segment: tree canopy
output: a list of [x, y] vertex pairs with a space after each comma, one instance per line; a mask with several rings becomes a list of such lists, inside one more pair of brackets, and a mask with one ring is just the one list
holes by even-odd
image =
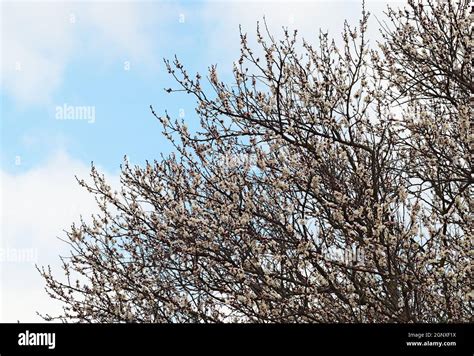
[[142, 167], [130, 165], [126, 159], [122, 166], [120, 191], [114, 191], [103, 176], [92, 166], [91, 181], [78, 180], [95, 197], [101, 212], [89, 223], [73, 224], [66, 234], [72, 253], [63, 259], [64, 276], [57, 278], [48, 267], [40, 268], [49, 296], [64, 302], [63, 314], [44, 318], [92, 322], [472, 322], [471, 248], [472, 230], [469, 205], [473, 179], [470, 157], [472, 79], [469, 1], [450, 2], [410, 0], [404, 9], [388, 9], [380, 23], [383, 40], [375, 47], [369, 47], [366, 33], [369, 14], [364, 9], [358, 27], [345, 24], [340, 47], [321, 31], [316, 46], [285, 28], [279, 40], [262, 24], [257, 26], [256, 38], [259, 48], [250, 49], [246, 34], [241, 32], [241, 53], [233, 68], [233, 80], [229, 83], [222, 82], [215, 66], [211, 66], [206, 77], [190, 75], [178, 59], [165, 62], [178, 87], [167, 91], [184, 91], [195, 97], [200, 129], [192, 133], [183, 119], [177, 120], [151, 110], [162, 126], [164, 136], [174, 145], [175, 153]]

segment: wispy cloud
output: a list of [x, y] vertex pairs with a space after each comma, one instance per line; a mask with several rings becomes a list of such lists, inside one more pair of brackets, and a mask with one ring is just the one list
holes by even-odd
[[[28, 322], [41, 320], [34, 314], [38, 310], [45, 312], [53, 312], [59, 307], [44, 293], [44, 283], [33, 265], [37, 263], [41, 265], [51, 264], [55, 270], [59, 267], [58, 254], [67, 254], [67, 245], [56, 238], [65, 236], [63, 230], [68, 229], [72, 222], [78, 221], [81, 213], [87, 221], [90, 214], [98, 212], [93, 196], [77, 184], [74, 175], [85, 179], [89, 176], [90, 166], [73, 159], [64, 152], [58, 152], [41, 167], [18, 174], [0, 173], [1, 180], [0, 199], [1, 203], [0, 216], [1, 247], [3, 255], [0, 265], [0, 294], [1, 304], [0, 322], [13, 322], [17, 320]], [[33, 257], [26, 260], [15, 256], [28, 251], [34, 251]], [[118, 175], [106, 174], [113, 186], [118, 186]]]
[[99, 65], [106, 58], [120, 58], [124, 60], [139, 61], [148, 65], [153, 65], [157, 59], [154, 53], [157, 41], [151, 28], [156, 25], [172, 6], [159, 7], [162, 11], [151, 12], [149, 3], [141, 2], [3, 2], [1, 20], [2, 44], [1, 83], [2, 91], [12, 97], [20, 105], [36, 105], [51, 104], [52, 94], [62, 86], [67, 65], [76, 58], [93, 55]]

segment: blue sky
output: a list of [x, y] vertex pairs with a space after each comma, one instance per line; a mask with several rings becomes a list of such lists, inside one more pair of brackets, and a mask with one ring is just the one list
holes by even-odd
[[[27, 89], [14, 91], [7, 85], [2, 87], [2, 168], [8, 172], [24, 172], [42, 163], [57, 150], [64, 150], [72, 157], [85, 162], [93, 161], [110, 170], [116, 170], [124, 154], [138, 161], [157, 157], [159, 152], [167, 150], [166, 143], [159, 137], [160, 129], [148, 110], [151, 103], [162, 113], [166, 108], [171, 115], [178, 115], [180, 108], [191, 114], [193, 99], [182, 95], [167, 95], [162, 89], [173, 84], [163, 68], [162, 57], [171, 58], [176, 54], [189, 62], [190, 67], [206, 68], [205, 27], [210, 25], [202, 23], [201, 18], [193, 19], [192, 14], [198, 14], [203, 4], [193, 3], [184, 6], [157, 2], [134, 5], [138, 14], [148, 11], [156, 12], [159, 19], [150, 18], [144, 23], [140, 23], [138, 16], [134, 23], [138, 26], [137, 33], [128, 35], [132, 39], [141, 35], [145, 37], [138, 49], [128, 44], [121, 45], [120, 41], [126, 41], [127, 34], [101, 35], [96, 31], [108, 32], [106, 28], [80, 23], [88, 9], [83, 6], [64, 9], [59, 16], [54, 14], [54, 5], [32, 5], [45, 7], [49, 17], [64, 22], [64, 27], [73, 27], [69, 38], [65, 38], [65, 46], [69, 46], [71, 41], [77, 43], [77, 49], [71, 48], [64, 57], [60, 56], [57, 73], [51, 74], [59, 76], [57, 85], [44, 89], [42, 83], [34, 83], [37, 95], [27, 92], [29, 83], [23, 83]], [[66, 105], [75, 106], [91, 106], [95, 108], [95, 122], [91, 123], [80, 121], [59, 121], [55, 119], [55, 107]], [[116, 7], [125, 7], [123, 13], [131, 6], [120, 4], [105, 5], [99, 12], [117, 11]], [[36, 48], [39, 58], [55, 48]], [[68, 23], [71, 12], [76, 18], [75, 23]], [[17, 164], [16, 156], [21, 156], [21, 164]], [[30, 23], [31, 31], [35, 31], [35, 24]], [[184, 23], [178, 21], [184, 13]], [[11, 75], [17, 74], [13, 68]], [[22, 63], [20, 55], [18, 61]]]
[[[184, 94], [166, 94], [162, 88], [177, 87], [165, 70], [162, 59], [178, 55], [190, 73], [205, 73], [209, 65], [217, 63], [221, 78], [229, 81], [233, 62], [239, 55], [239, 23], [253, 39], [256, 24], [264, 15], [277, 38], [283, 25], [298, 29], [315, 43], [318, 28], [328, 29], [331, 36], [338, 37], [342, 29], [344, 19], [355, 25], [360, 17], [361, 2], [349, 1], [277, 1], [141, 1], [23, 2], [3, 1], [1, 7], [1, 157], [1, 252], [33, 249], [36, 253], [33, 260], [23, 261], [13, 255], [0, 257], [0, 321], [39, 321], [34, 310], [51, 311], [55, 308], [42, 290], [42, 283], [33, 263], [57, 265], [57, 254], [65, 252], [65, 248], [56, 237], [82, 214], [94, 212], [94, 203], [88, 195], [77, 187], [74, 175], [86, 178], [92, 160], [117, 185], [119, 166], [124, 155], [128, 155], [132, 163], [140, 164], [147, 160], [159, 159], [160, 153], [168, 153], [171, 148], [161, 135], [159, 124], [150, 113], [149, 104], [153, 105], [159, 115], [166, 111], [173, 117], [178, 117], [181, 108], [191, 129], [199, 122], [194, 113], [194, 99]], [[65, 105], [91, 107], [95, 112], [94, 120], [57, 120], [56, 109]], [[381, 1], [368, 1], [367, 8], [379, 17], [386, 4]], [[368, 31], [376, 38], [377, 26], [373, 17]]]

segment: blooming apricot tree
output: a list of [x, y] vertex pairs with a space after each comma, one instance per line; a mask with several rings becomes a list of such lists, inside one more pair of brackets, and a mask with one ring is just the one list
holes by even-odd
[[178, 59], [166, 63], [169, 72], [176, 80], [180, 90], [195, 96], [201, 129], [191, 133], [185, 122], [151, 112], [161, 123], [164, 135], [175, 146], [175, 153], [142, 167], [123, 162], [120, 191], [114, 191], [93, 166], [91, 183], [78, 181], [96, 197], [101, 213], [93, 217], [92, 223], [73, 224], [67, 235], [72, 255], [62, 258], [65, 277], [58, 280], [48, 268], [40, 268], [50, 296], [65, 303], [63, 315], [44, 318], [95, 322], [472, 322], [472, 295], [470, 271], [472, 228], [468, 209], [472, 183], [470, 152], [470, 98], [473, 94], [470, 50], [471, 38], [468, 2], [410, 1], [404, 10], [388, 10], [386, 22], [381, 23], [383, 39], [378, 48], [370, 49], [366, 36], [368, 13], [364, 12], [357, 28], [345, 24], [341, 47], [321, 32], [317, 47], [303, 40], [300, 45], [297, 33], [285, 30], [281, 40], [276, 40], [263, 25], [257, 27], [258, 50], [249, 49], [246, 33], [241, 34], [241, 56], [234, 64], [232, 84], [221, 81], [214, 65], [206, 78], [213, 90], [203, 90], [201, 75], [191, 76]]

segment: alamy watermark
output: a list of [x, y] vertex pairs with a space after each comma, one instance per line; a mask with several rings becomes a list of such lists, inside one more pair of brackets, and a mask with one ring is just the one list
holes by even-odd
[[344, 265], [349, 266], [356, 267], [360, 267], [364, 266], [365, 262], [365, 252], [363, 246], [353, 245], [348, 244], [344, 249], [334, 248], [323, 248], [321, 252], [322, 252], [322, 256], [325, 260], [337, 262]]
[[0, 263], [2, 262], [35, 263], [38, 261], [38, 250], [35, 248], [0, 248]]
[[56, 338], [55, 337], [55, 333], [41, 333], [31, 332], [27, 329], [26, 331], [18, 334], [18, 346], [45, 346], [49, 349], [55, 349], [55, 342]]
[[95, 123], [95, 106], [77, 106], [69, 105], [65, 103], [61, 106], [56, 106], [55, 110], [56, 112], [54, 117], [58, 120], [84, 120], [90, 123]]

